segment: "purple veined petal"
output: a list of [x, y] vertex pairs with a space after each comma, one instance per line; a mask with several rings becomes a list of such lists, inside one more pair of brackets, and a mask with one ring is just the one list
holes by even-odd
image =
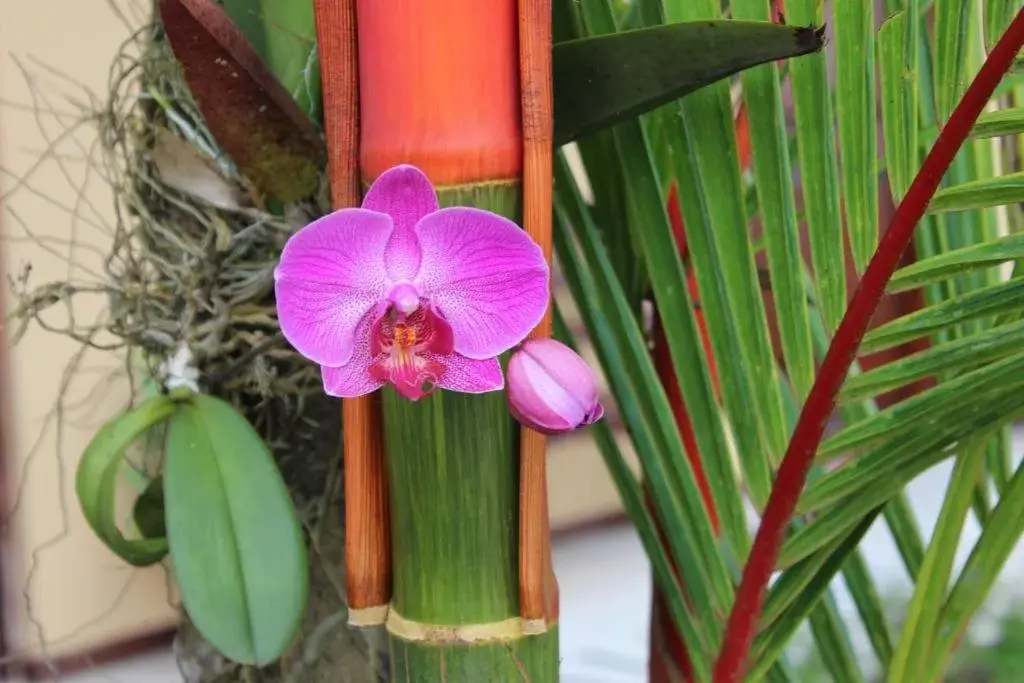
[[455, 351], [470, 358], [479, 359], [493, 358], [521, 341], [542, 319], [549, 303], [549, 272], [540, 247], [513, 222], [492, 213], [473, 208], [458, 207], [441, 210], [425, 217], [416, 228], [422, 254], [421, 269], [415, 280], [423, 294], [452, 327]]
[[328, 395], [343, 398], [353, 398], [367, 394], [381, 387], [385, 383], [370, 373], [371, 355], [370, 334], [377, 316], [377, 310], [372, 310], [360, 320], [355, 333], [356, 342], [351, 359], [345, 365], [338, 367], [321, 367], [324, 390]]
[[363, 201], [363, 208], [387, 214], [393, 218], [395, 229], [387, 246], [385, 261], [389, 276], [393, 280], [411, 280], [420, 268], [420, 252], [413, 229], [424, 216], [438, 210], [438, 202], [435, 190], [426, 175], [416, 167], [409, 165], [400, 165], [387, 170], [372, 184]]
[[504, 387], [504, 381], [499, 360], [495, 358], [476, 360], [454, 353], [446, 356], [437, 356], [433, 354], [427, 354], [430, 358], [442, 363], [445, 367], [445, 371], [441, 376], [438, 382], [438, 387], [442, 389], [459, 392], [476, 394], [500, 390]]
[[384, 263], [384, 250], [392, 230], [392, 220], [386, 215], [362, 209], [344, 209], [332, 213], [304, 227], [287, 241], [274, 274], [277, 313], [283, 336], [304, 356], [322, 365], [335, 367], [345, 365], [353, 356], [356, 328], [368, 311], [385, 298], [389, 285]]

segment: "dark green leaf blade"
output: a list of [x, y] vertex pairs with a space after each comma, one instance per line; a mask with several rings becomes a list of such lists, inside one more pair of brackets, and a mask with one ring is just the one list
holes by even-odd
[[562, 144], [648, 111], [706, 85], [755, 65], [821, 50], [823, 43], [821, 31], [810, 27], [785, 27], [763, 22], [715, 21], [684, 22], [565, 42], [555, 45], [553, 56], [555, 123], [555, 143]]

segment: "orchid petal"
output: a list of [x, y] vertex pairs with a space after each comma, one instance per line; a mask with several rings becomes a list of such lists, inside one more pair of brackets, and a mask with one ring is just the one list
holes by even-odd
[[438, 382], [439, 388], [459, 392], [476, 394], [499, 390], [504, 387], [504, 380], [498, 358], [491, 358], [480, 360], [474, 360], [458, 354], [453, 354], [445, 356], [435, 356], [427, 354], [429, 358], [434, 358], [445, 365], [445, 371], [441, 376]]
[[493, 358], [521, 341], [542, 319], [549, 302], [549, 276], [548, 267], [540, 247], [514, 223], [493, 213], [467, 207], [456, 207], [441, 210], [424, 217], [416, 227], [422, 258], [421, 268], [414, 282], [452, 328], [455, 351], [473, 359]]
[[386, 215], [362, 209], [344, 209], [327, 215], [301, 229], [287, 241], [274, 275], [277, 311], [281, 330], [287, 340], [304, 356], [324, 366], [338, 367], [350, 362], [356, 343], [356, 327], [371, 308], [386, 297], [388, 282], [384, 264], [384, 250], [392, 230], [392, 221]]
[[387, 214], [393, 219], [395, 227], [385, 253], [385, 262], [389, 276], [393, 281], [408, 280], [414, 277], [420, 266], [420, 252], [413, 230], [417, 223], [425, 216], [438, 210], [438, 201], [435, 191], [428, 178], [415, 166], [401, 165], [390, 169], [383, 174], [372, 184], [363, 201], [363, 208]]
[[321, 367], [325, 394], [342, 398], [353, 398], [367, 394], [381, 387], [384, 383], [381, 379], [374, 377], [370, 371], [371, 356], [370, 345], [370, 334], [377, 312], [372, 310], [359, 321], [355, 334], [357, 341], [351, 359], [345, 365], [338, 367]]
[[351, 362], [343, 366], [334, 368], [321, 366], [323, 384], [325, 393], [328, 395], [340, 398], [354, 398], [368, 394], [382, 387], [384, 382], [374, 378], [364, 364], [357, 364]]

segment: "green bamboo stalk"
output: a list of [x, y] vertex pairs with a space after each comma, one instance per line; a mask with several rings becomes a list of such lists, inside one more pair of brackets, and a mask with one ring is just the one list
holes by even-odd
[[[520, 627], [518, 581], [519, 429], [508, 411], [504, 392], [471, 395], [440, 391], [415, 403], [405, 400], [388, 387], [383, 394], [384, 435], [387, 461], [393, 556], [393, 594], [389, 629], [392, 680], [407, 682], [481, 683], [487, 681], [553, 682], [558, 680], [557, 628], [535, 635], [525, 635]], [[439, 190], [441, 206], [467, 205], [490, 210], [515, 220], [520, 217], [520, 193], [517, 185], [491, 183]], [[475, 642], [460, 642], [464, 628], [483, 625], [503, 624], [499, 631]], [[442, 627], [426, 638], [401, 627], [401, 620]]]

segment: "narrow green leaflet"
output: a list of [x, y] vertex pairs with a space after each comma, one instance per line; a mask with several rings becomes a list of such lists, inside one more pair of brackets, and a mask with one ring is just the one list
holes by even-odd
[[865, 336], [860, 349], [861, 353], [874, 352], [933, 334], [969, 320], [1015, 312], [1024, 309], [1024, 277], [975, 290], [954, 298], [945, 300], [877, 327]]
[[[747, 22], [714, 20], [668, 24], [603, 36], [588, 37], [557, 44], [553, 52], [555, 142], [560, 145], [650, 110], [749, 67], [784, 58], [820, 50], [823, 44], [822, 37], [815, 29], [780, 26], [765, 22]], [[597, 5], [600, 0], [587, 0]]]
[[143, 566], [158, 562], [166, 555], [168, 546], [165, 538], [126, 539], [116, 521], [115, 498], [119, 472], [127, 448], [150, 429], [169, 417], [175, 410], [175, 401], [170, 395], [160, 395], [147, 400], [128, 412], [106, 423], [88, 444], [80, 460], [76, 474], [76, 493], [85, 518], [100, 540], [112, 551], [132, 565]]
[[969, 19], [970, 8], [972, 3], [961, 0], [934, 0], [935, 63], [934, 74], [936, 107], [939, 121], [945, 122], [962, 95], [966, 85], [967, 75], [965, 67], [968, 43], [968, 32], [971, 26]]
[[992, 47], [1008, 26], [1014, 15], [1015, 10], [1019, 8], [1019, 0], [984, 0], [984, 29], [986, 50]]
[[846, 427], [824, 441], [818, 450], [818, 457], [825, 458], [871, 443], [883, 437], [890, 438], [919, 429], [921, 425], [932, 424], [962, 409], [963, 404], [972, 401], [983, 401], [986, 396], [1024, 383], [1024, 355], [1019, 353], [973, 371], [962, 374], [940, 383], [934, 387], [891, 406], [855, 424]]
[[[815, 280], [819, 291], [818, 298], [827, 330], [834, 332], [846, 307], [845, 249], [838, 192], [839, 180], [834, 135], [834, 120], [825, 56], [818, 53], [793, 62], [790, 66], [800, 174]], [[815, 0], [792, 0], [786, 4], [787, 20], [799, 23], [818, 21], [819, 3]]]
[[276, 660], [288, 647], [304, 613], [308, 587], [307, 559], [303, 534], [289, 494], [265, 443], [242, 415], [224, 400], [199, 394], [178, 407], [168, 429], [164, 469], [164, 486], [167, 532], [174, 572], [187, 613], [200, 632], [224, 655], [238, 662], [260, 665]]
[[867, 564], [859, 550], [851, 553], [842, 569], [843, 579], [854, 598], [856, 607], [873, 650], [882, 668], [887, 668], [894, 648], [890, 627], [886, 618], [882, 600], [872, 579]]
[[874, 521], [878, 513], [877, 509], [865, 515], [857, 525], [842, 534], [842, 538], [821, 551], [823, 559], [814, 559], [815, 568], [798, 600], [793, 601], [788, 609], [784, 611], [774, 623], [759, 634], [752, 648], [753, 665], [749, 669], [748, 680], [758, 681], [781, 655], [795, 631], [816, 605], [847, 558], [855, 549]]
[[[651, 564], [655, 580], [661, 587], [663, 596], [675, 622], [681, 624], [693, 623], [694, 616], [687, 607], [677, 574], [672, 565], [669, 554], [665, 547], [656, 522], [649, 509], [642, 486], [630, 468], [615, 439], [613, 431], [606, 421], [601, 420], [589, 428], [631, 521], [636, 529]], [[571, 334], [557, 305], [554, 312], [555, 336], [561, 341], [575, 348]]]
[[932, 346], [924, 350], [885, 364], [868, 372], [849, 378], [839, 396], [841, 402], [864, 400], [928, 377], [957, 374], [1010, 354], [1024, 347], [1024, 320], [999, 326], [971, 336]]
[[932, 535], [903, 625], [901, 639], [887, 672], [888, 683], [902, 683], [927, 668], [932, 659], [931, 646], [935, 639], [938, 617], [948, 584], [956, 550], [976, 485], [983, 472], [985, 452], [984, 441], [978, 440], [964, 444], [954, 466], [935, 530]]
[[[680, 100], [679, 111], [682, 124], [676, 157], [676, 175], [692, 258], [716, 360], [722, 373], [723, 399], [738, 442], [737, 447], [756, 508], [762, 506], [767, 496], [766, 471], [782, 459], [787, 434], [782, 413], [781, 382], [769, 337], [764, 299], [746, 222], [746, 213], [729, 88], [720, 82]], [[701, 20], [717, 16], [717, 9], [712, 2], [679, 2], [675, 0], [664, 3], [666, 17], [671, 20]], [[659, 302], [671, 295], [654, 284]]]
[[834, 683], [860, 683], [864, 680], [846, 627], [836, 605], [832, 591], [829, 587], [823, 593], [819, 601], [809, 615], [809, 622], [812, 635], [817, 645], [817, 649]]
[[971, 133], [972, 138], [978, 139], [1002, 136], [1014, 136], [1024, 133], [1024, 107], [1015, 107], [983, 113], [976, 122]]
[[901, 12], [890, 17], [883, 24], [878, 34], [878, 48], [882, 103], [883, 135], [887, 173], [892, 195], [898, 201], [908, 188], [913, 171], [913, 161], [910, 156], [910, 138], [912, 134], [907, 123], [908, 114], [903, 93], [906, 84], [903, 77], [904, 69], [905, 14]]
[[1016, 546], [1024, 530], [1024, 463], [1021, 463], [996, 507], [954, 584], [944, 605], [935, 631], [936, 637], [932, 647], [932, 655], [926, 670], [933, 680], [937, 673], [945, 667], [958, 639], [991, 590], [1011, 552]]
[[[916, 474], [952, 455], [948, 445], [970, 437], [975, 429], [986, 429], [1008, 421], [1008, 417], [1017, 414], [1023, 403], [1018, 390], [1012, 389], [996, 396], [985, 406], [971, 406], [946, 424], [919, 430], [905, 437], [888, 440], [865, 454], [853, 459], [825, 476], [801, 497], [797, 510], [801, 515], [828, 509], [827, 515], [834, 515], [833, 520], [845, 519], [853, 513], [853, 508], [843, 509], [836, 506], [843, 500], [856, 501], [859, 496], [876, 496], [879, 487], [891, 487], [897, 492]], [[794, 547], [807, 542], [794, 539], [793, 546], [782, 553], [790, 553], [787, 565], [805, 555]], [[819, 525], [817, 518], [799, 531], [797, 535], [811, 536]], [[909, 567], [917, 567], [919, 562], [907, 563]], [[828, 531], [821, 525], [820, 531]]]
[[[945, 422], [923, 428], [905, 437], [890, 440], [825, 476], [801, 497], [797, 509], [798, 514], [816, 513], [813, 519], [789, 538], [783, 547], [777, 566], [784, 568], [795, 564], [838, 536], [873, 508], [894, 498], [909, 481], [925, 470], [952, 455], [954, 446], [959, 441], [1006, 424], [1021, 414], [1024, 400], [1019, 389], [1012, 387], [983, 404], [969, 405]], [[914, 577], [919, 571], [919, 563], [915, 557], [908, 565]]]
[[967, 182], [940, 190], [934, 196], [928, 210], [933, 213], [971, 210], [1024, 202], [1024, 171], [997, 177]]
[[[564, 196], [560, 191], [555, 198], [559, 227], [555, 232], [555, 245], [568, 284], [579, 307], [595, 349], [627, 423], [631, 438], [646, 475], [652, 500], [664, 525], [665, 537], [695, 612], [700, 613], [716, 601], [723, 610], [730, 582], [714, 543], [710, 522], [690, 473], [680, 472], [676, 468], [689, 468], [667, 400], [655, 373], [637, 322], [631, 314], [620, 285], [615, 279], [606, 255], [590, 234], [595, 230], [588, 222], [585, 206], [577, 195]], [[712, 652], [711, 633], [690, 620], [677, 623], [689, 651], [706, 655], [694, 659], [695, 671], [709, 668]], [[564, 189], [570, 181], [563, 159], [556, 167], [556, 185]], [[571, 240], [574, 232], [584, 249], [583, 255], [577, 252]], [[708, 571], [718, 574], [713, 580]]]
[[938, 254], [918, 261], [897, 271], [891, 280], [888, 288], [889, 292], [905, 291], [967, 273], [977, 268], [989, 268], [1006, 262], [1024, 258], [1024, 234], [1016, 233]]
[[[793, 188], [793, 175], [779, 73], [776, 65], [766, 65], [744, 71], [741, 75], [744, 100], [748, 109], [756, 193], [762, 224], [772, 290], [779, 328], [781, 345], [787, 373], [800, 400], [807, 396], [814, 378], [814, 360], [811, 345], [807, 300], [803, 293], [800, 235]], [[768, 20], [768, 5], [760, 0], [737, 0], [732, 4], [736, 18]]]
[[861, 0], [837, 0], [834, 7], [834, 34], [836, 62], [836, 109], [839, 131], [842, 185], [847, 228], [854, 261], [858, 271], [862, 273], [875, 250], [878, 238], [878, 179], [875, 63], [875, 22], [874, 3]]
[[[649, 286], [641, 251], [634, 240], [633, 231], [626, 229], [630, 222], [644, 219], [642, 212], [631, 199], [625, 176], [625, 160], [621, 159], [614, 137], [614, 127], [584, 137], [577, 143], [591, 186], [594, 203], [588, 212], [602, 232], [603, 239], [634, 313], [639, 316], [641, 300]], [[577, 38], [614, 35], [617, 30], [612, 4], [603, 0], [581, 3], [570, 0], [562, 0], [558, 5], [567, 6], [576, 18], [573, 35]]]

